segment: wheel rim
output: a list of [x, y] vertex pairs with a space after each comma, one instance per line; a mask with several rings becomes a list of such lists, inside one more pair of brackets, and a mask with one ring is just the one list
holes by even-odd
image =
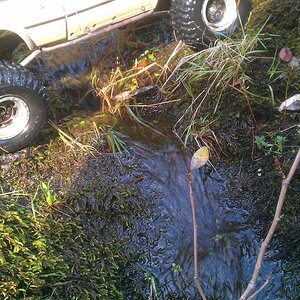
[[227, 29], [235, 23], [237, 18], [237, 6], [235, 0], [205, 0], [203, 4], [201, 14], [202, 14], [202, 18], [206, 26], [213, 31], [219, 32], [223, 31]]
[[28, 106], [24, 100], [18, 97], [14, 96], [7, 96], [0, 98], [0, 140], [10, 139], [16, 136], [26, 129], [29, 121], [29, 110]]

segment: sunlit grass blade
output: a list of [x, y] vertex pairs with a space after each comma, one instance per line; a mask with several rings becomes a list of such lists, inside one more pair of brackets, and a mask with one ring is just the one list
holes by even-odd
[[136, 115], [129, 106], [130, 105], [125, 105], [125, 107], [130, 116], [134, 119], [133, 120], [142, 125], [148, 128], [158, 134], [164, 136], [164, 134], [163, 134], [159, 131], [154, 128], [145, 121], [138, 117]]

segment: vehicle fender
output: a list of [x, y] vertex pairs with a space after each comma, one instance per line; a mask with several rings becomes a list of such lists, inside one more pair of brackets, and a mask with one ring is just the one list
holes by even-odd
[[29, 50], [33, 50], [37, 48], [37, 47], [30, 37], [29, 37], [24, 28], [20, 27], [8, 26], [3, 26], [0, 22], [0, 31], [6, 31], [11, 32], [19, 36], [26, 44], [29, 49]]

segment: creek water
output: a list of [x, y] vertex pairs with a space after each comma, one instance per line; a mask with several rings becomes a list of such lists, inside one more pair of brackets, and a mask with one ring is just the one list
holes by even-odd
[[[135, 266], [137, 272], [143, 269], [149, 280], [149, 290], [157, 287], [157, 299], [199, 299], [193, 281], [193, 226], [186, 172], [190, 158], [172, 138], [156, 138], [152, 140], [149, 134], [139, 141], [132, 141], [131, 154], [127, 161], [123, 159], [125, 164], [135, 161], [135, 172], [142, 174], [145, 179], [138, 183], [140, 189], [146, 196], [154, 192], [156, 196], [153, 205], [153, 216], [148, 225], [148, 230], [139, 234], [138, 239], [131, 242], [145, 251]], [[216, 165], [216, 171], [207, 166], [193, 172], [193, 187], [195, 199], [195, 206], [198, 228], [197, 232], [198, 242], [199, 275], [204, 290], [209, 299], [238, 299], [252, 274], [259, 247], [260, 238], [254, 233], [248, 220], [248, 213], [240, 207], [238, 199], [231, 200], [228, 194], [228, 181], [233, 171], [221, 165]], [[262, 284], [270, 272], [274, 273], [271, 282], [256, 299], [286, 299], [280, 291], [281, 279], [281, 274], [277, 272], [279, 264], [267, 259], [264, 263], [258, 286]], [[268, 252], [266, 258], [272, 253]]]

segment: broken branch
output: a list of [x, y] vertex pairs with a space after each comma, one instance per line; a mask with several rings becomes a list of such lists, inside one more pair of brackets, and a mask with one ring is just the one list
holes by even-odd
[[240, 298], [240, 300], [246, 300], [248, 296], [252, 291], [255, 288], [260, 271], [262, 264], [264, 255], [266, 251], [267, 247], [271, 240], [273, 236], [279, 221], [280, 221], [281, 213], [285, 198], [286, 194], [289, 184], [293, 177], [296, 171], [300, 161], [300, 147], [295, 158], [292, 166], [287, 177], [282, 180], [282, 185], [279, 198], [277, 204], [275, 215], [266, 237], [263, 242], [260, 249], [253, 274], [251, 279], [246, 289]]

